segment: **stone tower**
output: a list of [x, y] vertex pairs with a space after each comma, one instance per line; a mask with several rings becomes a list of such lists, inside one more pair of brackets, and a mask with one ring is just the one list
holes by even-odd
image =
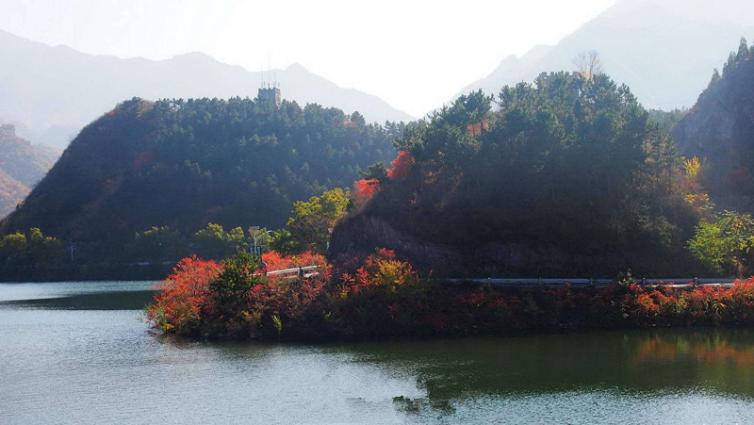
[[279, 87], [276, 83], [272, 85], [267, 85], [259, 88], [257, 98], [260, 103], [274, 105], [275, 108], [279, 108], [281, 104], [281, 92]]

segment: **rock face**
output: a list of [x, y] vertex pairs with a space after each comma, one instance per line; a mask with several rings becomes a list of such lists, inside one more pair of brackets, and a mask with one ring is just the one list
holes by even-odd
[[732, 58], [720, 79], [713, 79], [709, 86], [701, 95], [697, 103], [681, 121], [674, 127], [674, 136], [683, 155], [687, 157], [698, 156], [704, 163], [701, 176], [703, 185], [719, 208], [754, 211], [754, 54], [743, 55], [743, 50], [737, 59]]

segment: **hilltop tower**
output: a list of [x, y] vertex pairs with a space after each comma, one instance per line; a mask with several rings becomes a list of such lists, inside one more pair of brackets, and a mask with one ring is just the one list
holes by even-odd
[[281, 92], [278, 84], [276, 83], [264, 85], [258, 89], [258, 95], [257, 97], [258, 101], [264, 104], [274, 105], [275, 108], [279, 108], [281, 104]]

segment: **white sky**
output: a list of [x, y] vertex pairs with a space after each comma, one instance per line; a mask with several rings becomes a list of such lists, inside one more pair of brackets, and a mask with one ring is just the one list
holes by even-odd
[[88, 53], [161, 59], [192, 51], [204, 52], [223, 62], [240, 65], [252, 71], [271, 67], [284, 67], [296, 62], [341, 86], [355, 88], [381, 97], [396, 107], [418, 117], [447, 101], [464, 86], [488, 73], [507, 55], [524, 53], [537, 44], [553, 44], [613, 4], [615, 0], [461, 0], [454, 1], [384, 0], [273, 0], [261, 1], [227, 0], [0, 0], [0, 29], [48, 44], [64, 44]]

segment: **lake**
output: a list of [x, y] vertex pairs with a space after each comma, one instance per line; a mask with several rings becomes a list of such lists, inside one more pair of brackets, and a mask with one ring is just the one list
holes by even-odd
[[0, 284], [0, 424], [398, 424], [596, 424], [741, 424], [754, 422], [754, 331], [665, 330], [426, 341], [400, 341], [320, 345], [253, 343], [206, 343], [179, 341], [150, 333], [141, 311], [152, 295], [150, 282], [70, 282], [66, 283]]

